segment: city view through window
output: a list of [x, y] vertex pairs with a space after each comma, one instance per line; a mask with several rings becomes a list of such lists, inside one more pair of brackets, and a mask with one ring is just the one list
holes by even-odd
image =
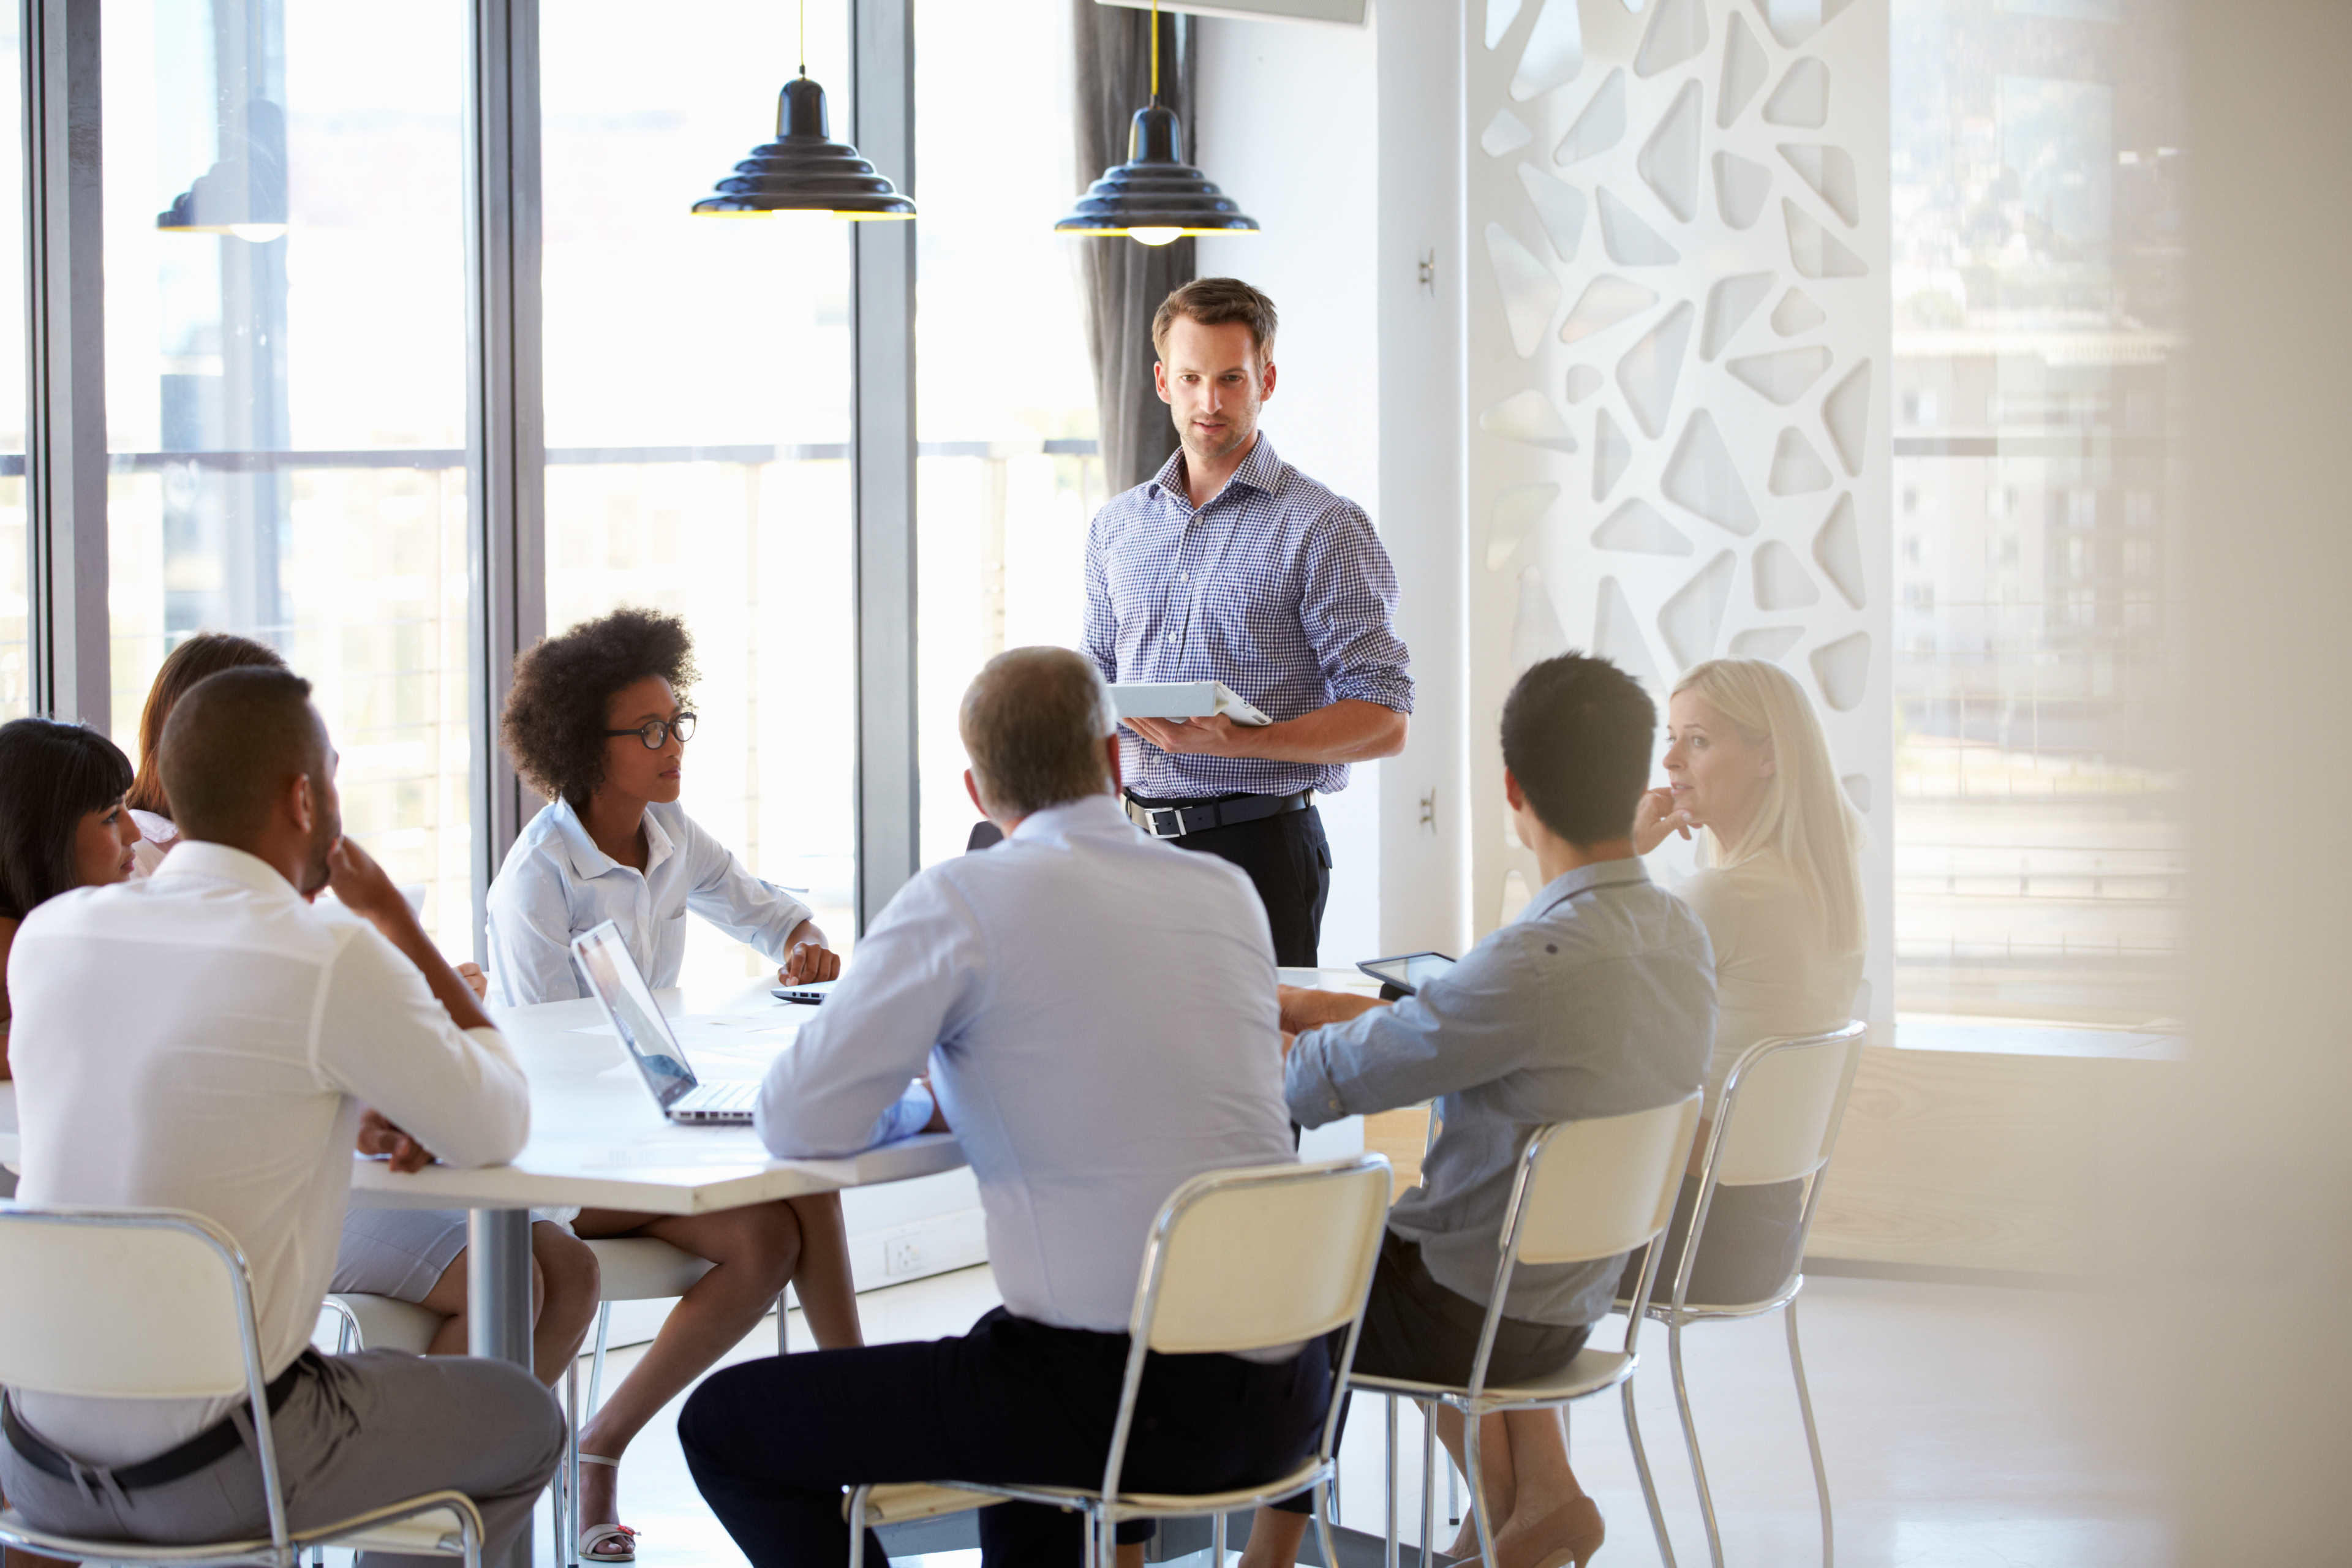
[[1892, 58], [1896, 744], [1895, 882], [1897, 989], [1906, 1039], [1930, 1044], [1953, 1023], [2004, 1019], [2169, 1033], [2177, 1018], [2186, 868], [2180, 768], [2168, 691], [2181, 644], [2174, 434], [2180, 411], [2181, 214], [2186, 172], [2177, 5], [2159, 0], [1894, 0]]

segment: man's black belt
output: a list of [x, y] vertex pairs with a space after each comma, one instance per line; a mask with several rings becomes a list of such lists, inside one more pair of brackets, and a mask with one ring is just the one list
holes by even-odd
[[[163, 1455], [113, 1471], [114, 1483], [125, 1491], [160, 1485], [191, 1475], [235, 1451], [245, 1441], [234, 1417], [225, 1417]], [[36, 1468], [59, 1479], [73, 1480], [78, 1470], [90, 1470], [54, 1449], [21, 1424], [15, 1414], [12, 1400], [0, 1400], [0, 1428], [16, 1452]], [[290, 1394], [310, 1360], [319, 1359], [316, 1350], [307, 1349], [265, 1388], [268, 1410], [274, 1416]]]
[[1307, 808], [1312, 804], [1312, 789], [1286, 795], [1243, 795], [1204, 797], [1199, 800], [1154, 804], [1129, 793], [1124, 802], [1127, 814], [1143, 831], [1157, 838], [1171, 838], [1206, 830], [1256, 821]]

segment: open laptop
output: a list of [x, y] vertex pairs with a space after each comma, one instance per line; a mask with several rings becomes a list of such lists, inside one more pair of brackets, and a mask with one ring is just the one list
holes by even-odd
[[658, 1106], [670, 1121], [683, 1124], [751, 1124], [761, 1085], [756, 1079], [704, 1084], [697, 1078], [614, 922], [606, 921], [573, 939], [571, 945], [576, 964], [610, 1018]]

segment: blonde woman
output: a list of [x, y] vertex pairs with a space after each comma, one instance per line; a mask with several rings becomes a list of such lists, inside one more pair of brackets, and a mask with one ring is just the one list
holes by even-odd
[[[1707, 1122], [1711, 1124], [1729, 1068], [1759, 1038], [1836, 1029], [1853, 1016], [1865, 944], [1865, 914], [1858, 865], [1862, 821], [1842, 789], [1816, 710], [1796, 680], [1774, 663], [1729, 658], [1700, 664], [1685, 673], [1671, 694], [1664, 768], [1669, 784], [1643, 795], [1634, 822], [1634, 847], [1647, 855], [1672, 832], [1698, 841], [1699, 871], [1676, 889], [1706, 925], [1716, 958], [1718, 1019], [1706, 1089]], [[1718, 1190], [1691, 1285], [1690, 1300], [1738, 1303], [1768, 1295], [1794, 1266], [1803, 1189], [1801, 1183]], [[1687, 1176], [1662, 1265], [1677, 1265], [1698, 1184]]]

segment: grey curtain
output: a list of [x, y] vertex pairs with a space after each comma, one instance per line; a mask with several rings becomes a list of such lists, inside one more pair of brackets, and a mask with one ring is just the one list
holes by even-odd
[[[1150, 319], [1168, 293], [1195, 276], [1194, 239], [1185, 237], [1166, 247], [1144, 247], [1122, 237], [1079, 239], [1082, 293], [1097, 391], [1103, 458], [1108, 487], [1116, 493], [1149, 479], [1179, 445], [1168, 409], [1154, 391]], [[1150, 91], [1150, 12], [1089, 0], [1073, 0], [1076, 65], [1076, 173], [1080, 190], [1129, 156], [1131, 115], [1149, 102]], [[1160, 16], [1160, 100], [1181, 117], [1187, 160], [1192, 155], [1194, 34], [1187, 17]]]

